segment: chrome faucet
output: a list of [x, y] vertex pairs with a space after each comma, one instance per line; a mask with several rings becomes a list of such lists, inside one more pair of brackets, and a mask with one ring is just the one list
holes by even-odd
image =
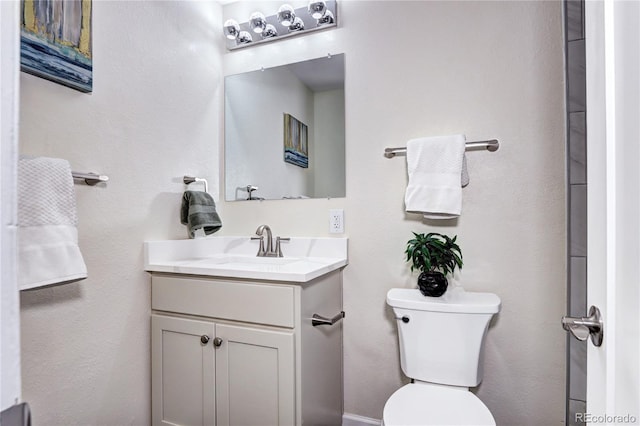
[[[268, 225], [260, 225], [255, 232], [258, 237], [259, 235], [260, 243], [259, 251], [257, 256], [262, 257], [272, 257], [273, 253], [272, 232]], [[266, 229], [267, 236], [266, 251], [264, 246], [263, 233]]]
[[[255, 232], [256, 236], [250, 238], [253, 240], [259, 240], [260, 242], [257, 257], [283, 257], [280, 241], [289, 241], [289, 238], [276, 237], [276, 245], [274, 250], [273, 245], [273, 238], [271, 228], [267, 225], [260, 225]], [[264, 237], [263, 232], [266, 231], [266, 235], [267, 241], [265, 250]]]
[[247, 193], [248, 191], [248, 196], [247, 200], [255, 200], [260, 198], [258, 197], [254, 197], [252, 196], [252, 192], [257, 190], [260, 189], [256, 186], [252, 185], [247, 185], [246, 188]]

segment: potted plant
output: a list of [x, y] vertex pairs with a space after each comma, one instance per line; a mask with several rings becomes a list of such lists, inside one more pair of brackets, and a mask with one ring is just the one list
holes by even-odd
[[461, 249], [456, 243], [457, 235], [452, 238], [445, 235], [436, 233], [420, 234], [414, 232], [414, 238], [407, 242], [406, 252], [406, 261], [411, 263], [411, 272], [417, 269], [421, 271], [418, 280], [418, 286], [422, 294], [426, 296], [438, 297], [445, 293], [448, 285], [446, 274], [453, 273], [456, 267], [460, 269], [463, 265]]

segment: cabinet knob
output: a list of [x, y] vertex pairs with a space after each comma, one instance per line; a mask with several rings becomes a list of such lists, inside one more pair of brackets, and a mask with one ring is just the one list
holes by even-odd
[[216, 347], [220, 347], [222, 345], [223, 341], [224, 340], [216, 336], [213, 341], [213, 345]]
[[201, 343], [204, 345], [205, 345], [209, 342], [210, 338], [210, 337], [206, 335], [202, 335], [200, 338]]

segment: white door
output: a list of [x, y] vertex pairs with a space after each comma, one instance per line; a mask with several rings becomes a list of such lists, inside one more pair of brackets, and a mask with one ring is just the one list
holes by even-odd
[[602, 313], [604, 328], [604, 340], [600, 348], [588, 343], [587, 408], [582, 420], [589, 424], [640, 424], [640, 157], [640, 1], [585, 1], [587, 98], [588, 244], [588, 306], [596, 305]]

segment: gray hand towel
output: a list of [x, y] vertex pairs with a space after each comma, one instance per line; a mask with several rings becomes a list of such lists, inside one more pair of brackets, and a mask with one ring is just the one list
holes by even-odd
[[187, 226], [190, 239], [194, 238], [194, 234], [198, 229], [203, 228], [206, 235], [209, 235], [219, 230], [222, 226], [221, 220], [216, 210], [215, 203], [210, 194], [200, 191], [185, 191], [183, 196], [181, 210], [181, 223]]

